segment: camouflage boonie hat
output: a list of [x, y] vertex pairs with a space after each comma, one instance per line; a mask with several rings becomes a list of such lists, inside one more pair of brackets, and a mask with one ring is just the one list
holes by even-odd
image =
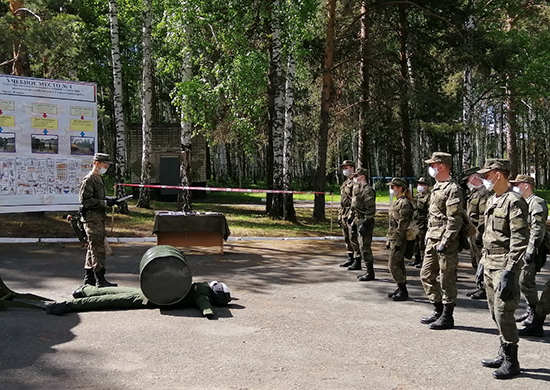
[[340, 166], [341, 168], [345, 166], [348, 166], [355, 167], [355, 162], [350, 160], [344, 160]]
[[392, 185], [401, 187], [405, 189], [408, 188], [408, 184], [407, 183], [404, 179], [396, 177], [395, 177], [387, 184], [391, 186]]
[[428, 180], [424, 177], [421, 177], [415, 181], [416, 183], [421, 184], [429, 185], [429, 184]]
[[462, 174], [462, 180], [467, 180], [470, 176], [474, 174], [478, 174], [478, 172], [480, 169], [480, 167], [470, 167], [472, 168], [465, 169]]
[[426, 165], [427, 164], [440, 163], [444, 163], [450, 165], [452, 165], [452, 158], [451, 154], [443, 152], [434, 152], [429, 160], [425, 160]]
[[515, 179], [514, 180], [510, 180], [508, 181], [512, 184], [524, 183], [527, 183], [534, 186], [535, 184], [534, 178], [530, 176], [526, 175], [517, 175]]
[[485, 163], [484, 168], [478, 171], [477, 173], [482, 174], [484, 174], [492, 170], [510, 171], [511, 169], [510, 165], [510, 161], [506, 159], [488, 159]]
[[366, 177], [367, 179], [369, 176], [368, 171], [366, 169], [362, 168], [358, 168], [355, 172], [355, 176], [360, 175], [362, 175]]
[[96, 161], [109, 164], [113, 164], [112, 163], [109, 159], [109, 155], [108, 154], [100, 153], [96, 153], [93, 158], [93, 161]]

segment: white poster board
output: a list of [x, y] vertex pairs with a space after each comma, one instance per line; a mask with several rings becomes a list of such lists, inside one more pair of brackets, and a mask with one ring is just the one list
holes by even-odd
[[31, 78], [5, 75], [0, 75], [0, 213], [39, 211], [66, 211], [75, 210], [79, 208], [78, 195], [80, 181], [91, 169], [93, 155], [97, 149], [97, 101], [96, 84], [90, 83]]

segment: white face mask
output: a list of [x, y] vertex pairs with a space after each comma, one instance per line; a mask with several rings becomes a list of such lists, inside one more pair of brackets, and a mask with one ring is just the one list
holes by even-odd
[[513, 189], [513, 191], [517, 193], [522, 194], [522, 193], [521, 189], [517, 186], [514, 186]]
[[349, 169], [348, 169], [344, 169], [342, 172], [343, 175], [347, 177], [348, 175], [349, 177], [350, 171]]
[[417, 185], [417, 190], [420, 194], [421, 193], [425, 192], [426, 188], [426, 187], [419, 185], [418, 187]]
[[494, 186], [494, 182], [491, 180], [483, 179], [483, 184], [487, 190], [491, 191], [492, 190]]
[[440, 171], [436, 168], [431, 166], [428, 169], [428, 173], [431, 177], [435, 178], [439, 172]]
[[390, 195], [395, 195], [395, 190], [392, 188], [390, 188], [389, 191]]
[[108, 168], [102, 167], [101, 166], [98, 170], [101, 175], [105, 174], [106, 173]]

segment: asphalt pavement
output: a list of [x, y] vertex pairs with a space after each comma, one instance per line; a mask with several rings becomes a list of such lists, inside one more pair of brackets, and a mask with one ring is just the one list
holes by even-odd
[[[459, 298], [455, 314], [455, 330], [434, 331], [419, 322], [432, 311], [419, 282], [419, 269], [407, 267], [411, 300], [393, 303], [386, 294], [396, 288], [387, 269], [387, 254], [381, 242], [373, 243], [377, 280], [369, 282], [357, 282], [358, 271], [349, 271], [337, 265], [344, 260], [344, 243], [337, 240], [287, 240], [282, 241], [228, 241], [223, 255], [186, 253], [195, 281], [219, 280], [227, 283], [236, 299], [227, 308], [216, 308], [217, 320], [207, 320], [196, 309], [166, 310], [154, 309], [76, 313], [54, 316], [39, 310], [10, 308], [0, 311], [0, 389], [106, 389], [110, 390], [143, 388], [164, 389], [426, 389], [548, 389], [550, 382], [550, 332], [542, 339], [522, 339], [518, 348], [523, 374], [513, 380], [499, 381], [492, 378], [492, 370], [481, 366], [480, 359], [495, 357], [499, 344], [497, 331], [484, 302], [466, 298], [466, 292], [474, 289], [474, 271], [465, 256], [461, 260], [458, 276]], [[36, 294], [57, 300], [66, 300], [82, 280], [84, 253], [77, 243], [40, 242], [32, 243], [0, 244], [0, 275], [8, 287], [17, 292]], [[137, 287], [139, 283], [139, 261], [152, 242], [132, 243], [113, 243], [114, 254], [108, 258], [107, 278], [124, 286]], [[546, 268], [538, 277], [540, 283], [550, 276]]]

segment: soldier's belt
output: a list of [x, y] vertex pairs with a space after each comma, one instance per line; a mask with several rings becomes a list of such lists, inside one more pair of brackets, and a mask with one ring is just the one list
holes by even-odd
[[509, 249], [501, 248], [487, 248], [486, 250], [489, 255], [505, 254], [509, 253]]

